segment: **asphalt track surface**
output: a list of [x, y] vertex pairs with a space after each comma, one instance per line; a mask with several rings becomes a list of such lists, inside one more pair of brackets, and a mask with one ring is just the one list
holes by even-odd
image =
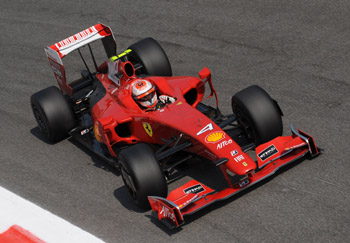
[[[350, 2], [318, 0], [308, 1], [271, 0], [263, 1], [63, 1], [1, 1], [0, 16], [0, 71], [1, 75], [0, 92], [0, 185], [31, 201], [108, 242], [348, 242], [350, 238], [350, 184], [349, 139], [350, 109]], [[44, 142], [31, 111], [29, 101], [30, 95], [39, 90], [56, 84], [43, 50], [47, 46], [97, 23], [101, 22], [111, 27], [117, 40], [119, 52], [138, 40], [150, 36], [158, 40], [166, 51], [172, 64], [174, 75], [196, 75], [205, 65], [211, 70], [223, 113], [230, 112], [230, 97], [236, 92], [252, 84], [257, 84], [264, 88], [278, 101], [284, 112], [284, 132], [289, 135], [289, 125], [292, 121], [294, 126], [313, 135], [318, 146], [324, 149], [324, 153], [313, 160], [305, 160], [238, 196], [211, 206], [186, 220], [187, 224], [179, 230], [170, 231], [151, 217], [150, 211], [140, 211], [132, 203], [118, 173], [98, 158], [69, 139], [53, 145]], [[196, 175], [211, 175], [203, 166], [193, 163]]]

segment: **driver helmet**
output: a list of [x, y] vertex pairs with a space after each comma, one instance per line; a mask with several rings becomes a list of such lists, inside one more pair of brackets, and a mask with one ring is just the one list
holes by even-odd
[[134, 82], [132, 86], [132, 94], [135, 101], [143, 107], [148, 108], [153, 108], [156, 106], [157, 102], [157, 96], [155, 87], [149, 81], [141, 79]]

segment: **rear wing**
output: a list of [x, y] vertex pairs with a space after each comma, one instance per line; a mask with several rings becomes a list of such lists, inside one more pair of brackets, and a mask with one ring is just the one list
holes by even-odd
[[65, 56], [74, 51], [97, 40], [101, 39], [108, 58], [116, 55], [116, 50], [117, 46], [112, 32], [110, 28], [100, 23], [99, 23], [76, 34], [54, 44], [46, 48], [45, 51], [49, 61], [49, 63], [53, 71], [59, 86], [64, 94], [72, 95], [73, 91], [71, 87], [67, 84], [65, 71], [64, 66], [62, 60]]

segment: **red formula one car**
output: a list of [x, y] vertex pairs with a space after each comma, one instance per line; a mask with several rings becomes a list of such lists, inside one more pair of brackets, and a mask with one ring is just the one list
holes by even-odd
[[[182, 76], [173, 78], [170, 64], [164, 51], [154, 39], [146, 38], [132, 45], [122, 53], [117, 55], [116, 44], [111, 29], [103, 24], [98, 24], [46, 48], [46, 53], [60, 89], [53, 86], [40, 91], [32, 95], [31, 104], [34, 115], [42, 132], [50, 142], [56, 142], [66, 137], [71, 136], [98, 154], [113, 165], [120, 169], [124, 183], [136, 203], [143, 208], [151, 207], [159, 219], [170, 227], [178, 227], [184, 223], [184, 217], [193, 213], [217, 201], [228, 198], [275, 173], [278, 169], [308, 154], [312, 157], [318, 155], [319, 151], [310, 135], [291, 127], [291, 136], [282, 136], [282, 113], [277, 103], [260, 86], [251, 86], [235, 94], [232, 98], [232, 115], [224, 115], [219, 112], [217, 94], [213, 86], [210, 70], [205, 68], [199, 72], [199, 77]], [[193, 157], [208, 161], [221, 170], [222, 176], [226, 181], [226, 186], [220, 190], [215, 190], [201, 182], [193, 179], [168, 194], [168, 183], [171, 179], [174, 168]], [[81, 78], [69, 83], [66, 79], [66, 72], [61, 59], [75, 50], [81, 55], [86, 67], [81, 73]], [[143, 83], [151, 84], [153, 97], [171, 97], [171, 101], [158, 99], [152, 108], [146, 108], [138, 103], [138, 97], [134, 95], [134, 89], [142, 87]], [[108, 59], [98, 67], [90, 43], [101, 40]], [[81, 52], [85, 47], [91, 54], [95, 72], [91, 71]], [[211, 97], [216, 97], [216, 107], [205, 105], [202, 101]], [[204, 93], [207, 87], [207, 98]], [[249, 156], [247, 152], [255, 154]]]

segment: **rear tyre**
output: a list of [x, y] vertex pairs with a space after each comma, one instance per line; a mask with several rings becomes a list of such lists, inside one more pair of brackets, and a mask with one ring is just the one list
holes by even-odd
[[75, 127], [77, 123], [77, 121], [71, 107], [65, 97], [57, 87], [52, 86], [35, 93], [31, 97], [31, 104], [32, 110], [40, 129], [46, 138], [50, 142], [57, 142], [67, 137], [69, 131]]
[[172, 71], [170, 63], [167, 56], [165, 52], [158, 42], [152, 38], [148, 37], [134, 44], [129, 47], [132, 51], [130, 55], [137, 60], [136, 61], [141, 63], [143, 67], [141, 71], [142, 74], [146, 74], [152, 76], [172, 76]]
[[232, 97], [232, 109], [235, 114], [238, 115], [238, 123], [243, 127], [251, 141], [255, 143], [257, 146], [273, 139], [276, 137], [281, 136], [283, 131], [282, 118], [281, 120], [282, 113], [276, 101], [271, 98], [268, 93], [259, 86], [253, 85], [239, 92]]
[[161, 169], [158, 162], [155, 157], [153, 152], [150, 147], [145, 144], [136, 144], [121, 151], [118, 156], [118, 161], [120, 168], [122, 177], [125, 185], [132, 196], [137, 205], [144, 209], [150, 208], [149, 202], [147, 196], [154, 196], [167, 197], [167, 185]]

